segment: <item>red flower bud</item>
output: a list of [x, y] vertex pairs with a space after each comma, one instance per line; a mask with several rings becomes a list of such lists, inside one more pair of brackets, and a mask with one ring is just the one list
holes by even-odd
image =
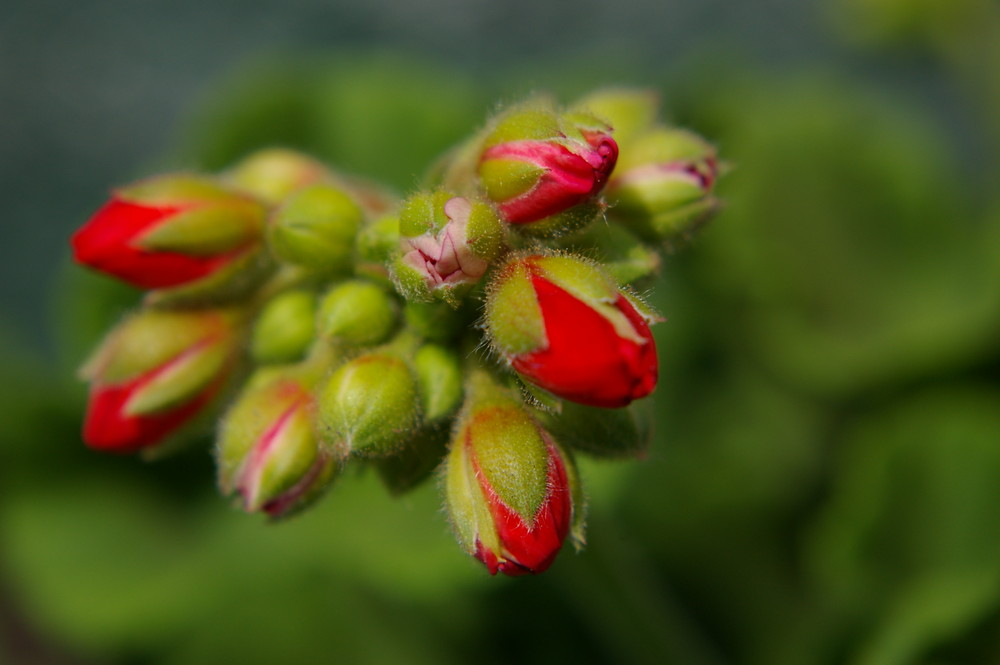
[[541, 573], [551, 565], [571, 531], [577, 532], [580, 515], [574, 513], [574, 475], [569, 461], [544, 429], [540, 428], [519, 403], [507, 395], [497, 392], [484, 400], [481, 393], [472, 400], [452, 445], [446, 473], [448, 506], [459, 539], [469, 552], [485, 564], [491, 575], [500, 572], [512, 576]]
[[658, 371], [655, 342], [648, 325], [658, 319], [649, 312], [640, 313], [641, 303], [625, 294], [596, 266], [582, 259], [566, 256], [531, 256], [509, 262], [500, 272], [487, 305], [486, 319], [488, 331], [494, 347], [524, 379], [563, 398], [586, 405], [604, 407], [621, 407], [652, 392], [656, 384]]
[[207, 179], [183, 175], [155, 178], [118, 191], [72, 238], [74, 256], [78, 262], [145, 289], [155, 289], [175, 287], [208, 278], [256, 248], [263, 224], [263, 208], [255, 202], [226, 190]]
[[85, 378], [92, 382], [83, 433], [85, 443], [96, 450], [127, 453], [158, 444], [201, 412], [223, 386], [233, 362], [236, 343], [231, 315], [220, 311], [188, 312], [146, 311], [132, 317], [112, 331], [92, 360], [82, 371]]
[[618, 157], [618, 146], [611, 136], [609, 127], [592, 118], [586, 118], [586, 126], [578, 122], [579, 118], [561, 117], [546, 111], [519, 110], [511, 113], [501, 119], [487, 139], [479, 163], [478, 172], [487, 194], [498, 206], [504, 219], [510, 224], [528, 224], [564, 212], [597, 196], [609, 178]]

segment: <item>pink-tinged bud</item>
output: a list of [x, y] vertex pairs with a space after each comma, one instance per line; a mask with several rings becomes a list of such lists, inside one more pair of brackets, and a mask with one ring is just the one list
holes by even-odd
[[426, 301], [436, 296], [450, 302], [457, 299], [455, 291], [466, 288], [478, 282], [502, 248], [503, 230], [502, 223], [490, 205], [441, 191], [431, 193], [422, 193], [411, 196], [404, 204], [399, 219], [400, 243], [401, 252], [393, 267], [393, 272], [400, 290], [409, 300]]
[[579, 532], [579, 516], [574, 508], [575, 474], [570, 461], [546, 431], [537, 425], [521, 404], [504, 391], [494, 388], [487, 394], [478, 389], [467, 406], [453, 440], [446, 467], [447, 506], [458, 538], [467, 551], [485, 564], [491, 575], [500, 572], [512, 576], [541, 573], [550, 566], [569, 534]]
[[648, 240], [668, 240], [691, 232], [710, 218], [721, 207], [713, 192], [721, 169], [715, 147], [690, 131], [660, 127], [637, 136], [607, 188], [606, 195], [612, 207], [612, 216]]
[[318, 442], [315, 401], [312, 392], [316, 377], [306, 376], [305, 372], [261, 370], [254, 376], [222, 421], [216, 450], [221, 488], [226, 493], [238, 493], [247, 512], [262, 511], [273, 517], [283, 516], [304, 506], [319, 495], [331, 479], [337, 466], [330, 454], [319, 449]]
[[205, 409], [222, 387], [234, 363], [238, 346], [235, 315], [231, 311], [213, 310], [179, 311], [146, 310], [132, 316], [113, 330], [81, 372], [83, 378], [92, 383], [83, 434], [85, 443], [95, 449], [111, 452], [131, 452], [159, 444]]
[[[530, 225], [594, 200], [606, 183], [615, 165], [618, 155], [618, 147], [611, 135], [611, 128], [594, 117], [580, 113], [560, 115], [548, 109], [521, 107], [502, 115], [486, 137], [478, 166], [478, 175], [488, 197], [496, 203], [505, 221], [517, 225]], [[586, 219], [573, 218], [578, 225], [590, 220]]]
[[265, 209], [257, 202], [227, 190], [209, 178], [191, 175], [170, 175], [143, 181], [115, 192], [112, 200], [99, 210], [72, 238], [74, 256], [78, 262], [144, 289], [160, 289], [193, 285], [208, 280], [244, 259], [259, 248]]
[[544, 256], [534, 255], [513, 259], [501, 269], [491, 287], [486, 309], [486, 326], [493, 348], [526, 380], [563, 398], [586, 405], [610, 408], [621, 407], [652, 392], [656, 384], [658, 369], [655, 343], [648, 324], [659, 320], [636, 297], [618, 288], [612, 279], [595, 264], [582, 258], [565, 255]]

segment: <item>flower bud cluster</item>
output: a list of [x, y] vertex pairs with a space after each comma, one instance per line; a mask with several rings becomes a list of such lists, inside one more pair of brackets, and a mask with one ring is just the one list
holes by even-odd
[[660, 250], [696, 229], [719, 205], [712, 192], [720, 168], [713, 147], [691, 133], [657, 124], [655, 103], [647, 93], [608, 89], [565, 108], [540, 97], [502, 111], [431, 170], [425, 188], [398, 199], [381, 187], [336, 173], [311, 158], [285, 150], [263, 150], [220, 174], [170, 174], [119, 189], [71, 239], [76, 261], [146, 291], [139, 308], [114, 327], [81, 371], [91, 390], [82, 438], [95, 450], [154, 455], [171, 449], [200, 428], [215, 426], [219, 487], [246, 511], [280, 517], [305, 509], [351, 467], [373, 466], [392, 493], [407, 491], [438, 472], [449, 515], [460, 543], [492, 573], [538, 573], [549, 567], [566, 540], [582, 545], [584, 509], [574, 453], [620, 457], [643, 453], [650, 430], [632, 403], [652, 393], [658, 376], [657, 346], [649, 326], [661, 320], [628, 285], [656, 271]]

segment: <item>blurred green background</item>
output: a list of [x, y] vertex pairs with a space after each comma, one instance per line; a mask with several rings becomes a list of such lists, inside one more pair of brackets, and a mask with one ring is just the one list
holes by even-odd
[[[557, 4], [444, 0], [423, 3], [218, 0], [138, 3], [9, 0], [0, 11], [0, 186], [6, 206], [0, 240], [0, 663], [66, 664], [599, 662], [677, 664], [953, 664], [1000, 663], [1000, 10], [995, 0], [630, 0]], [[84, 392], [73, 368], [136, 295], [69, 265], [66, 239], [116, 184], [172, 168], [219, 169], [253, 148], [277, 143], [305, 150], [350, 171], [381, 178], [405, 193], [433, 156], [476, 127], [496, 102], [546, 88], [566, 99], [611, 82], [661, 90], [670, 118], [711, 138], [734, 167], [719, 187], [728, 207], [692, 246], [668, 258], [653, 297], [669, 321], [657, 327], [662, 376], [655, 398], [657, 440], [644, 461], [582, 463], [590, 500], [589, 547], [579, 555], [568, 551], [538, 579], [493, 579], [460, 551], [449, 533], [433, 483], [402, 499], [389, 498], [371, 473], [348, 476], [315, 511], [277, 527], [238, 513], [216, 494], [207, 446], [155, 464], [89, 453], [78, 440]]]

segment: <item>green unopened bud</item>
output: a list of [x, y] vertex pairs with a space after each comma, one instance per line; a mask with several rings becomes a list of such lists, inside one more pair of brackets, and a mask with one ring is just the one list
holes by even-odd
[[318, 323], [319, 333], [322, 337], [352, 345], [364, 346], [377, 344], [385, 340], [394, 329], [397, 319], [398, 307], [394, 298], [382, 288], [372, 282], [360, 280], [352, 280], [340, 284], [331, 289], [322, 299], [319, 310]]
[[511, 575], [542, 572], [551, 564], [569, 532], [580, 532], [573, 526], [580, 514], [574, 507], [577, 494], [571, 483], [576, 475], [569, 470], [572, 463], [550, 436], [509, 392], [493, 385], [481, 374], [474, 376], [467, 403], [452, 442], [445, 473], [447, 505], [458, 538], [466, 550], [484, 563], [491, 573], [502, 572]]
[[627, 225], [637, 233], [650, 240], [669, 239], [686, 234], [708, 219], [719, 208], [719, 203], [712, 193], [720, 171], [715, 148], [693, 133], [678, 129], [659, 128], [637, 137], [628, 155], [623, 154], [619, 167], [607, 188], [606, 195], [612, 206], [613, 216]]
[[249, 512], [261, 510], [273, 516], [283, 515], [293, 508], [300, 508], [330, 481], [335, 465], [329, 453], [319, 451], [314, 401], [311, 390], [314, 380], [303, 372], [274, 372], [266, 370], [254, 376], [222, 421], [217, 447], [220, 486], [225, 493], [239, 492], [244, 509]]
[[348, 272], [353, 265], [354, 240], [363, 220], [363, 212], [351, 196], [341, 189], [330, 185], [312, 185], [295, 193], [274, 213], [269, 230], [268, 238], [275, 255], [281, 260], [321, 272]]
[[460, 360], [455, 352], [445, 347], [433, 344], [423, 345], [414, 355], [413, 366], [418, 382], [421, 401], [425, 418], [430, 423], [448, 416], [457, 409], [461, 401], [463, 376]]
[[239, 316], [234, 310], [203, 310], [181, 311], [146, 309], [128, 318], [113, 330], [81, 371], [82, 377], [92, 383], [83, 439], [93, 448], [115, 452], [128, 452], [160, 445], [163, 440], [190, 421], [215, 398], [234, 366], [239, 344]]
[[251, 354], [257, 363], [291, 363], [304, 357], [315, 337], [316, 297], [312, 292], [303, 290], [291, 290], [277, 295], [265, 305], [254, 324], [251, 343]]
[[270, 204], [278, 204], [295, 191], [330, 177], [330, 173], [322, 164], [307, 156], [287, 149], [272, 148], [253, 153], [230, 170], [227, 175], [229, 181], [237, 187]]
[[383, 351], [373, 351], [347, 362], [334, 373], [320, 390], [318, 400], [325, 444], [340, 457], [350, 453], [373, 457], [384, 456], [401, 449], [420, 423], [420, 400], [416, 379], [406, 362], [395, 354]]

